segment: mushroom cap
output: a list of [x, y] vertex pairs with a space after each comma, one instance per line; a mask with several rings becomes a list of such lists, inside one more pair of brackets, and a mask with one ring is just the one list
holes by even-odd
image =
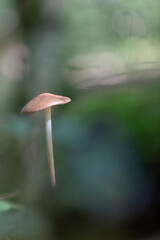
[[71, 101], [71, 99], [67, 97], [62, 96], [48, 93], [42, 93], [31, 100], [23, 107], [20, 113], [23, 114], [28, 114], [42, 110], [47, 108], [50, 107], [57, 105], [62, 105], [67, 103]]

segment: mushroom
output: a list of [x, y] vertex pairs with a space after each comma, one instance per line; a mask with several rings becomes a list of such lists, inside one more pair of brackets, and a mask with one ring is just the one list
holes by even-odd
[[51, 113], [51, 107], [57, 105], [62, 105], [67, 103], [71, 101], [71, 99], [67, 97], [57, 95], [48, 93], [43, 93], [34, 98], [25, 105], [22, 109], [20, 113], [21, 114], [28, 114], [42, 110], [45, 110], [45, 116], [46, 136], [46, 140], [47, 150], [49, 169], [51, 182], [52, 186], [55, 186], [56, 184], [55, 174], [54, 159], [53, 151], [52, 136], [52, 132]]

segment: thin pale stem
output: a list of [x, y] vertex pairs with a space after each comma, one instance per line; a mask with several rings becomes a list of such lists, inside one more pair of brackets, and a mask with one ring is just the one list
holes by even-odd
[[54, 187], [56, 184], [55, 174], [54, 159], [53, 151], [52, 134], [52, 130], [51, 113], [51, 109], [50, 107], [45, 109], [45, 117], [46, 133], [46, 141], [47, 149], [48, 161], [50, 177], [52, 186]]

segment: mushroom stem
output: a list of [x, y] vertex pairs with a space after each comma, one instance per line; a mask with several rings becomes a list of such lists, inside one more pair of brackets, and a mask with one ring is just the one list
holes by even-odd
[[49, 107], [45, 109], [45, 117], [46, 133], [46, 141], [47, 149], [48, 161], [50, 177], [52, 186], [54, 187], [56, 184], [55, 173], [54, 160], [53, 151], [52, 134], [52, 130], [51, 113], [51, 108]]

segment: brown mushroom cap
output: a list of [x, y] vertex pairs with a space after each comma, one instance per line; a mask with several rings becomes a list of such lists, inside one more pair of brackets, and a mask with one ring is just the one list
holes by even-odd
[[23, 108], [20, 113], [23, 114], [28, 114], [42, 110], [47, 108], [50, 107], [57, 105], [62, 105], [67, 103], [71, 101], [71, 99], [67, 97], [62, 96], [48, 93], [43, 93], [34, 98], [26, 104]]

